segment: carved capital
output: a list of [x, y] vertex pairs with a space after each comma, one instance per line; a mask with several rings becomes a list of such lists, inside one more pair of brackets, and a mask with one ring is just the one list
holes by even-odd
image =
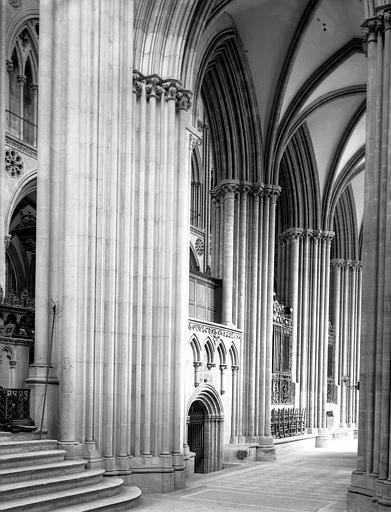
[[26, 75], [22, 74], [18, 74], [20, 75], [17, 75], [17, 83], [19, 87], [20, 85], [20, 87], [24, 85], [26, 81]]
[[133, 73], [133, 92], [138, 96], [140, 96], [142, 91], [143, 85], [145, 85], [146, 81], [144, 75], [135, 70]]
[[286, 239], [285, 240], [289, 242], [298, 241], [303, 237], [303, 229], [301, 228], [291, 228], [287, 230], [286, 230], [282, 236]]
[[221, 198], [221, 192], [220, 188], [216, 188], [212, 190], [211, 189], [210, 193], [213, 204], [215, 204], [216, 207], [220, 206]]
[[330, 245], [333, 239], [334, 239], [335, 233], [330, 231], [324, 231], [321, 233], [322, 239], [325, 243], [326, 241], [326, 244]]
[[238, 182], [230, 181], [225, 181], [227, 182], [223, 182], [220, 186], [221, 194], [224, 199], [234, 197], [235, 195], [239, 190], [239, 184]]
[[232, 365], [231, 367], [232, 371], [232, 375], [236, 376], [238, 374], [239, 366], [237, 365]]
[[172, 80], [168, 80], [161, 83], [164, 89], [165, 97], [166, 101], [176, 101], [178, 92], [181, 85], [179, 81]]
[[6, 69], [8, 73], [11, 73], [12, 72], [14, 68], [13, 63], [10, 59], [6, 59]]
[[12, 237], [12, 235], [10, 234], [5, 234], [4, 237], [4, 248], [6, 252], [8, 250]]
[[152, 97], [156, 98], [160, 98], [162, 94], [163, 90], [163, 88], [161, 85], [161, 79], [157, 74], [146, 77], [146, 88], [147, 98], [149, 99]]
[[350, 269], [354, 272], [357, 272], [362, 266], [361, 262], [356, 260], [347, 260], [346, 263], [346, 267]]
[[195, 369], [199, 369], [202, 365], [202, 362], [200, 361], [195, 361], [194, 363], [193, 361], [193, 366]]
[[177, 108], [180, 110], [188, 111], [191, 107], [192, 103], [191, 104], [192, 95], [192, 91], [183, 89], [178, 91], [176, 99], [177, 103]]
[[270, 199], [270, 203], [275, 205], [281, 192], [281, 188], [277, 185], [264, 185], [263, 192], [263, 196]]
[[244, 183], [240, 184], [240, 190], [242, 197], [247, 197], [250, 192], [251, 192], [252, 188], [251, 184], [249, 183]]
[[252, 185], [252, 189], [251, 191], [253, 196], [256, 197], [260, 197], [263, 195], [264, 187], [263, 183], [256, 183]]
[[345, 260], [341, 259], [333, 259], [332, 261], [331, 259], [330, 265], [333, 270], [339, 270], [345, 266]]

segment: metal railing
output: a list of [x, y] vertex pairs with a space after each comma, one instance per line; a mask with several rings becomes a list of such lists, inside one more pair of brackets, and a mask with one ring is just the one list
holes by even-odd
[[30, 420], [30, 389], [0, 388], [0, 423], [5, 424], [17, 420]]
[[337, 386], [332, 379], [329, 378], [327, 381], [327, 403], [337, 403]]
[[305, 409], [284, 408], [280, 409], [271, 409], [271, 428], [272, 436], [277, 439], [296, 436], [305, 434], [305, 417], [306, 413]]
[[26, 143], [36, 147], [37, 146], [38, 130], [38, 126], [31, 121], [9, 110], [6, 110], [7, 124], [8, 128], [8, 132]]

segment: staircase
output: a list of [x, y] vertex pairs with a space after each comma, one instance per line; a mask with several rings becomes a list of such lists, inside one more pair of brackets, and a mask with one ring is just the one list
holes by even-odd
[[0, 435], [0, 511], [17, 511], [40, 512], [54, 510], [58, 512], [109, 511], [128, 510], [142, 493], [137, 487], [124, 487], [122, 479], [115, 477], [103, 477], [104, 469], [86, 469], [86, 460], [65, 460], [66, 451], [58, 449], [56, 440], [17, 440], [11, 435]]

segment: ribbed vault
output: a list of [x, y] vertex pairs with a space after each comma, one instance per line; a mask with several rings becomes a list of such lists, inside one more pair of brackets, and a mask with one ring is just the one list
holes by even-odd
[[277, 226], [277, 233], [282, 233], [287, 229], [293, 227], [301, 227], [311, 229], [319, 228], [320, 220], [320, 208], [319, 187], [317, 181], [316, 162], [314, 161], [310, 137], [305, 124], [303, 124], [295, 133], [287, 146], [282, 158], [280, 172], [280, 179], [279, 184], [282, 190], [279, 202]]
[[202, 79], [199, 83], [204, 104], [208, 115], [213, 151], [215, 171], [214, 176], [214, 186], [222, 179], [235, 179], [243, 181], [257, 181], [261, 180], [260, 149], [260, 133], [251, 79], [246, 64], [242, 47], [235, 31], [230, 29], [216, 37], [205, 55], [202, 68], [199, 75]]

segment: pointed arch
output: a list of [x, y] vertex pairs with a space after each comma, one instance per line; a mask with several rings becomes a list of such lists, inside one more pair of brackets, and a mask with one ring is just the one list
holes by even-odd
[[231, 365], [234, 366], [239, 366], [239, 357], [237, 349], [235, 345], [233, 344], [232, 344], [229, 350], [230, 355], [231, 359]]
[[215, 417], [223, 418], [224, 414], [224, 410], [222, 401], [218, 392], [212, 385], [206, 383], [199, 386], [192, 395], [189, 400], [187, 404], [186, 412], [187, 416], [191, 405], [194, 401], [198, 401], [202, 402], [206, 409], [208, 415]]
[[261, 133], [256, 99], [253, 85], [242, 44], [234, 27], [227, 27], [212, 38], [209, 45], [206, 49], [200, 64], [200, 70], [195, 81], [194, 112], [198, 112], [198, 102], [201, 97], [207, 114], [210, 126], [211, 149], [215, 166], [212, 187], [216, 186], [222, 179], [237, 179], [243, 181], [261, 181]]
[[193, 335], [190, 341], [190, 345], [193, 353], [193, 362], [197, 362], [201, 360], [201, 346], [199, 341], [196, 335]]
[[226, 365], [227, 351], [224, 343], [221, 339], [220, 342], [217, 348], [218, 356], [219, 354], [220, 365]]
[[210, 338], [207, 338], [204, 344], [204, 348], [206, 353], [207, 360], [207, 364], [214, 364], [214, 352], [215, 352], [213, 343]]

